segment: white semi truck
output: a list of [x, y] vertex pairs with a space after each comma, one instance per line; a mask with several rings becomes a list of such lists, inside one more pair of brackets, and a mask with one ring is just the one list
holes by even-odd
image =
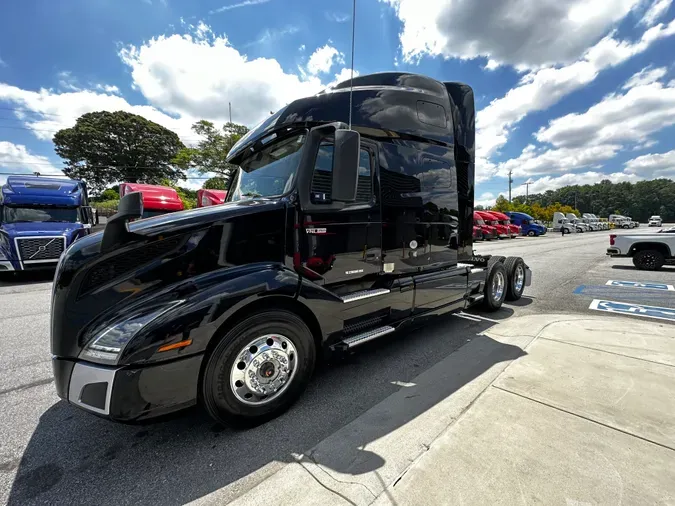
[[567, 218], [564, 213], [558, 212], [554, 212], [553, 219], [553, 232], [559, 232], [564, 229], [565, 233], [577, 233], [577, 227], [569, 222]]
[[582, 233], [590, 230], [589, 225], [580, 220], [574, 213], [567, 213], [566, 218], [568, 219], [569, 223], [575, 226], [577, 230], [577, 232]]

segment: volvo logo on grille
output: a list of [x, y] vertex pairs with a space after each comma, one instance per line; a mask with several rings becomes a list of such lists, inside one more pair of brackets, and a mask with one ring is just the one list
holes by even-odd
[[39, 245], [38, 251], [42, 252], [46, 250], [46, 247], [42, 245], [40, 247]]

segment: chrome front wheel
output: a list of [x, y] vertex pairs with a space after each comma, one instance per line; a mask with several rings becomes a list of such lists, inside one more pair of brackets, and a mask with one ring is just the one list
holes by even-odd
[[240, 350], [230, 372], [230, 387], [235, 396], [240, 402], [251, 405], [259, 405], [269, 403], [284, 392], [294, 379], [298, 357], [298, 353], [294, 345], [287, 337], [277, 334], [268, 334], [253, 339]]

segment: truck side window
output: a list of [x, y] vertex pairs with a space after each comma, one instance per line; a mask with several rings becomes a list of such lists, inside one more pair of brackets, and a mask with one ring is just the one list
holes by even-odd
[[[311, 198], [314, 203], [330, 202], [331, 198], [332, 171], [333, 159], [333, 144], [326, 142], [321, 144], [317, 155], [311, 187]], [[356, 203], [365, 203], [370, 202], [372, 195], [372, 168], [370, 152], [364, 148], [360, 149], [359, 170]]]

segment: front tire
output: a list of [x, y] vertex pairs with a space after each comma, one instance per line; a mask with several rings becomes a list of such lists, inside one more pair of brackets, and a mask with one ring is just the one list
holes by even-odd
[[507, 289], [507, 283], [508, 277], [504, 265], [500, 262], [496, 262], [492, 264], [488, 264], [488, 273], [486, 278], [486, 282], [484, 290], [483, 307], [489, 311], [495, 311], [501, 308], [505, 298]]
[[536, 232], [532, 230], [528, 231], [527, 235], [531, 237], [532, 237], [536, 236]]
[[233, 327], [219, 342], [210, 354], [203, 376], [201, 388], [204, 405], [208, 413], [219, 423], [239, 425], [257, 425], [278, 416], [291, 406], [304, 391], [314, 370], [316, 358], [316, 348], [314, 339], [307, 325], [294, 313], [283, 310], [272, 310], [261, 312], [248, 317]]
[[658, 270], [665, 264], [665, 258], [663, 254], [656, 250], [640, 250], [633, 257], [633, 263], [636, 268], [642, 270], [649, 270], [653, 271]]

